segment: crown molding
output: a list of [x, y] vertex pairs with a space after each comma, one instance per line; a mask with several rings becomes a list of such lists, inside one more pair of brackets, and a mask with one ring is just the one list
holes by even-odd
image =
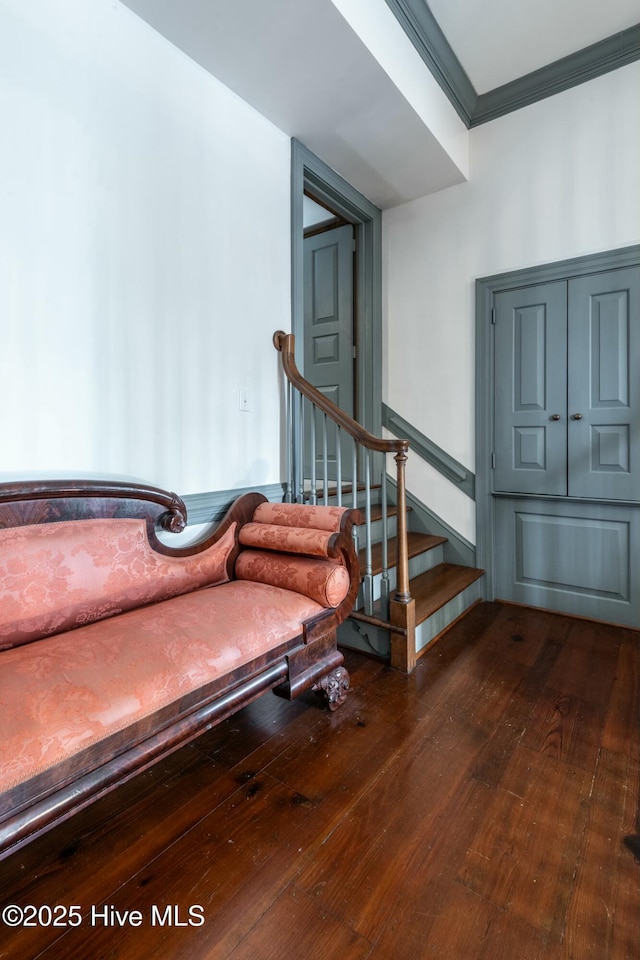
[[425, 0], [385, 0], [419, 54], [468, 128], [472, 128], [580, 84], [640, 59], [640, 23], [486, 93], [478, 95], [430, 10]]
[[470, 125], [474, 127], [590, 80], [640, 59], [640, 23], [604, 40], [598, 42], [484, 94], [478, 96]]
[[385, 0], [417, 51], [443, 90], [467, 127], [471, 126], [471, 121], [478, 96], [474, 88], [434, 17], [425, 0]]

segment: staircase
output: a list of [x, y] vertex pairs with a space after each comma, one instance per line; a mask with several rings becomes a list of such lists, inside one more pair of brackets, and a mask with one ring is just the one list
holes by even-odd
[[[481, 570], [452, 563], [445, 537], [432, 535], [420, 517], [406, 505], [405, 471], [410, 443], [404, 439], [384, 439], [373, 436], [301, 376], [294, 360], [294, 335], [276, 331], [273, 344], [281, 354], [286, 389], [287, 457], [286, 501], [334, 504], [360, 509], [366, 521], [353, 532], [360, 558], [362, 581], [352, 616], [341, 626], [338, 638], [341, 644], [388, 659], [393, 667], [411, 673], [418, 655], [481, 597]], [[394, 490], [395, 504], [388, 495], [389, 456], [393, 456], [395, 467]]]
[[[426, 532], [410, 506], [407, 510], [407, 539], [410, 595], [415, 602], [415, 652], [417, 657], [466, 611], [482, 597], [482, 570], [447, 561], [447, 538]], [[371, 554], [373, 605], [372, 615], [365, 614], [366, 547], [359, 548], [362, 583], [352, 615], [339, 629], [338, 637], [340, 645], [390, 660], [392, 632], [383, 600], [387, 590], [392, 598], [396, 585], [397, 539], [397, 507], [390, 504], [387, 509], [388, 539], [387, 557], [388, 587], [384, 582], [384, 571], [382, 541], [382, 509], [379, 502], [380, 486], [372, 489], [371, 522], [372, 547]], [[358, 544], [364, 544], [365, 532], [364, 525], [356, 528]], [[330, 491], [329, 503], [337, 503], [336, 489]], [[358, 499], [364, 500], [363, 490]]]

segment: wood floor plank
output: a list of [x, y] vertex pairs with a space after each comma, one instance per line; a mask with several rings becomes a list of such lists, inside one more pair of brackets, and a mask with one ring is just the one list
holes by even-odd
[[619, 647], [615, 676], [608, 708], [602, 741], [602, 746], [615, 752], [629, 750], [636, 758], [640, 758], [640, 739], [637, 735], [640, 724], [640, 644], [632, 635], [630, 639], [624, 638]]
[[[497, 655], [510, 659], [515, 659], [529, 666], [533, 666], [540, 658], [544, 648], [560, 650], [572, 626], [572, 621], [568, 618], [540, 610], [502, 602], [496, 602], [497, 614], [495, 625], [483, 646], [487, 651], [493, 649]], [[540, 669], [539, 664], [536, 673]]]
[[348, 925], [321, 908], [314, 899], [294, 889], [288, 889], [263, 916], [250, 933], [229, 956], [230, 960], [280, 960], [284, 957], [299, 958], [306, 960], [326, 960], [333, 957], [348, 960], [368, 960], [373, 946], [353, 931]]
[[564, 643], [562, 651], [549, 675], [548, 686], [562, 689], [565, 693], [580, 697], [594, 704], [608, 706], [616, 674], [619, 646], [615, 629], [607, 626], [584, 620], [576, 620], [572, 624]]
[[578, 768], [541, 755], [519, 745], [495, 794], [495, 800], [488, 810], [459, 875], [462, 882], [479, 895], [550, 937], [559, 943], [564, 929], [566, 911], [587, 818], [587, 805], [593, 777]]
[[[176, 754], [179, 763], [154, 768], [108, 796], [0, 864], [0, 902], [20, 905], [89, 905], [102, 902], [183, 836], [220, 803], [236, 793], [239, 785], [228, 774], [187, 747]], [[3, 948], [22, 960], [58, 939], [61, 931], [53, 925], [2, 930]]]
[[[109, 956], [159, 958], [170, 960], [186, 960], [214, 956], [226, 957], [253, 927], [286, 886], [288, 874], [297, 860], [306, 824], [313, 831], [314, 806], [268, 776], [261, 776], [245, 786], [210, 816], [199, 822], [190, 833], [188, 842], [174, 843], [105, 901], [120, 910], [138, 910], [144, 921], [140, 928], [92, 925], [89, 918], [78, 930], [71, 930], [45, 954], [44, 958], [64, 956], [73, 960], [100, 957], [106, 939], [109, 946]], [[167, 905], [178, 908], [181, 921], [188, 923], [189, 907], [201, 906], [204, 922], [201, 926], [153, 925], [154, 907], [162, 914]]]
[[523, 745], [543, 754], [578, 766], [587, 771], [595, 770], [601, 745], [605, 719], [605, 709], [592, 704], [580, 697], [557, 690], [545, 688], [537, 702], [522, 740]]
[[[613, 918], [610, 952], [609, 956], [610, 960], [637, 960], [639, 949], [638, 918], [640, 914], [640, 860], [633, 858], [627, 850], [621, 849], [618, 854], [618, 869], [615, 890], [615, 911]], [[594, 903], [593, 908], [598, 908]]]
[[[371, 960], [394, 960], [398, 957], [409, 957], [413, 960], [437, 960], [444, 958], [465, 960], [470, 957], [486, 960], [552, 960], [548, 945], [540, 931], [510, 917], [509, 912], [500, 910], [491, 903], [458, 883], [447, 890], [447, 907], [432, 922], [425, 925], [412, 940], [410, 952], [396, 952], [398, 939], [406, 951], [401, 923], [393, 931], [397, 939], [395, 945], [392, 937], [381, 940], [372, 953]], [[422, 904], [424, 913], [428, 918], [431, 907], [427, 900]]]
[[[579, 957], [583, 960], [608, 960], [612, 955], [614, 928], [618, 901], [621, 890], [619, 871], [621, 859], [626, 777], [628, 760], [624, 755], [603, 750], [599, 758], [588, 807], [588, 818], [571, 890], [564, 941], [566, 957]], [[636, 904], [640, 918], [640, 897], [636, 897]]]
[[444, 818], [443, 810], [462, 789], [465, 779], [465, 761], [478, 739], [478, 732], [470, 728], [450, 724], [427, 740], [415, 740], [385, 768], [372, 789], [353, 807], [296, 881], [297, 887], [318, 897], [326, 908], [342, 918], [367, 939], [376, 941], [394, 914], [397, 889], [403, 887], [409, 875], [416, 874]]
[[[410, 846], [402, 846], [400, 833], [395, 834], [396, 848], [393, 852], [393, 863], [402, 862], [401, 851], [408, 851], [408, 862], [392, 884], [388, 897], [382, 898], [383, 922], [378, 922], [379, 932], [373, 957], [419, 957], [428, 940], [431, 927], [443, 916], [459, 924], [459, 917], [452, 908], [454, 888], [458, 885], [457, 872], [492, 799], [493, 791], [486, 785], [467, 779], [460, 786], [445, 796], [429, 818], [425, 817]], [[379, 907], [379, 899], [375, 897], [374, 910]], [[389, 873], [385, 864], [385, 876]]]

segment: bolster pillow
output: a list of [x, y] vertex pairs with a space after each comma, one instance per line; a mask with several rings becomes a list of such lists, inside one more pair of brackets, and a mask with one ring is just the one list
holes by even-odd
[[243, 546], [284, 552], [322, 557], [334, 556], [337, 533], [319, 529], [285, 526], [260, 522], [245, 523], [240, 529], [239, 540]]
[[347, 595], [350, 587], [350, 579], [347, 569], [341, 564], [325, 560], [271, 553], [249, 549], [241, 552], [236, 562], [235, 569], [235, 578], [259, 582], [290, 590], [306, 596], [325, 607], [332, 608], [338, 607]]
[[254, 512], [252, 519], [258, 523], [301, 528], [309, 528], [334, 532], [340, 531], [343, 517], [347, 508], [335, 506], [305, 504], [264, 502], [259, 505]]

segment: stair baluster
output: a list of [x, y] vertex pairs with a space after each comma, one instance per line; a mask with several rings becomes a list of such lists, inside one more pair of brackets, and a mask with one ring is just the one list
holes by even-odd
[[387, 500], [387, 482], [386, 461], [381, 472], [381, 518], [382, 526], [381, 555], [382, 566], [380, 592], [380, 617], [385, 620], [389, 618], [390, 587], [388, 553], [388, 523]]
[[[317, 483], [316, 470], [317, 468], [315, 456], [310, 458], [310, 486], [309, 499], [312, 505], [317, 505]], [[310, 446], [312, 452], [316, 447], [316, 405], [310, 402], [311, 413], [309, 421], [310, 427]]]
[[372, 540], [371, 515], [371, 465], [370, 450], [366, 449], [365, 454], [365, 555], [364, 596], [364, 605], [365, 613], [369, 616], [373, 616], [374, 605], [373, 588]]
[[337, 493], [337, 502], [338, 506], [342, 506], [342, 442], [341, 429], [339, 425], [336, 425], [336, 471]]

